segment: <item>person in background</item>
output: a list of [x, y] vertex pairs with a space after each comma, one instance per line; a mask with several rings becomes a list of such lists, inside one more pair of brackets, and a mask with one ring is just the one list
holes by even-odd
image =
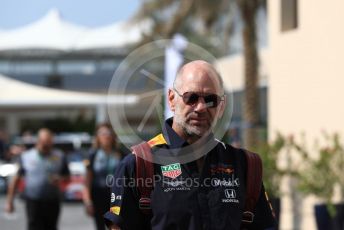
[[15, 192], [19, 184], [20, 179], [24, 176], [25, 184], [24, 196], [26, 200], [27, 226], [29, 230], [56, 230], [58, 225], [58, 219], [60, 211], [61, 195], [60, 186], [60, 182], [65, 182], [69, 180], [69, 171], [66, 159], [62, 152], [53, 148], [53, 134], [49, 129], [43, 128], [38, 131], [37, 143], [36, 143], [35, 147], [24, 152], [19, 157], [19, 169], [17, 174], [13, 179], [9, 187], [7, 198], [6, 208], [5, 208], [8, 213], [12, 213], [14, 210], [14, 198]]
[[86, 162], [87, 171], [86, 176], [84, 196], [83, 200], [85, 205], [87, 214], [94, 217], [96, 228], [98, 230], [105, 230], [105, 225], [103, 215], [105, 213], [110, 209], [110, 197], [111, 191], [109, 186], [107, 186], [107, 176], [112, 175], [119, 162], [122, 158], [122, 154], [117, 149], [117, 138], [110, 124], [104, 123], [97, 126], [95, 137], [95, 145], [90, 154], [89, 158]]

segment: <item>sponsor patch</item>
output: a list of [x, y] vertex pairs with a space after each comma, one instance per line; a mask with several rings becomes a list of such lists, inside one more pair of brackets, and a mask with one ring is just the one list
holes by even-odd
[[227, 187], [239, 187], [240, 185], [240, 183], [239, 178], [235, 178], [234, 175], [235, 174], [232, 174], [232, 178], [224, 179], [215, 179], [212, 181], [212, 185], [216, 187], [220, 186]]
[[163, 184], [166, 184], [173, 187], [183, 186], [183, 185], [188, 182], [184, 181], [163, 181]]
[[161, 166], [161, 169], [163, 176], [168, 177], [174, 179], [180, 175], [181, 175], [181, 170], [180, 163], [176, 163], [172, 164], [163, 166]]
[[212, 175], [217, 174], [223, 173], [226, 174], [232, 174], [234, 171], [234, 169], [229, 167], [213, 167], [215, 168], [211, 168], [211, 173]]
[[225, 194], [226, 198], [231, 199], [236, 198], [236, 193], [234, 189], [225, 189]]
[[164, 138], [162, 134], [160, 134], [158, 135], [150, 140], [149, 139], [148, 143], [151, 148], [157, 145], [166, 144], [166, 140]]
[[110, 212], [116, 215], [119, 215], [120, 211], [120, 207], [119, 206], [115, 206], [110, 208]]
[[163, 190], [163, 191], [167, 193], [168, 192], [183, 191], [189, 191], [192, 189], [189, 187], [170, 187]]
[[224, 191], [226, 199], [222, 199], [222, 202], [225, 203], [239, 203], [239, 200], [237, 199], [237, 195], [235, 190], [233, 189], [225, 189]]
[[50, 158], [51, 161], [56, 162], [60, 160], [60, 158], [58, 156], [54, 155], [53, 154]]
[[117, 195], [117, 196], [113, 193], [111, 193], [111, 203], [115, 202], [117, 200], [121, 200], [122, 196], [121, 198], [121, 195]]

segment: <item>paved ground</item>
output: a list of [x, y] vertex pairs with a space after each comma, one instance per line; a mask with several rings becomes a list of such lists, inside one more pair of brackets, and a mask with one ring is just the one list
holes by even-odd
[[[85, 212], [81, 203], [63, 203], [61, 217], [60, 215], [60, 219], [59, 230], [91, 230], [95, 229], [94, 227], [93, 220], [87, 216], [86, 216]], [[19, 199], [16, 199], [16, 210], [15, 214], [8, 216], [4, 211], [5, 197], [2, 195], [0, 195], [0, 230], [26, 230], [26, 218], [24, 210], [24, 202]]]

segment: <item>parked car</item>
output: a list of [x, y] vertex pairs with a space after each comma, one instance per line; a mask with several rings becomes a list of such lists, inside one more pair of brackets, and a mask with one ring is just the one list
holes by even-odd
[[83, 193], [84, 187], [85, 178], [86, 170], [84, 163], [84, 159], [85, 160], [87, 156], [86, 152], [82, 152], [78, 151], [79, 152], [69, 153], [67, 157], [68, 165], [70, 172], [70, 182], [62, 188], [64, 195], [64, 199], [68, 201], [81, 201]]
[[0, 161], [0, 194], [5, 194], [7, 191], [8, 184], [10, 180], [11, 177], [14, 176], [17, 171], [18, 167], [16, 164], [7, 162]]

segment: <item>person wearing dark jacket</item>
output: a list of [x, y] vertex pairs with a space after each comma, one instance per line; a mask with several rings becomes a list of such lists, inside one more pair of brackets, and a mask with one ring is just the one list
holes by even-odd
[[[256, 188], [259, 196], [252, 212], [245, 209], [245, 204], [249, 203], [245, 198], [249, 189], [246, 183], [248, 163], [245, 157], [245, 150], [236, 148], [217, 140], [214, 135], [215, 125], [223, 115], [226, 102], [222, 79], [212, 65], [204, 61], [198, 60], [186, 64], [179, 71], [172, 86], [169, 90], [167, 96], [170, 109], [174, 112], [174, 116], [166, 120], [162, 128], [162, 132], [147, 142], [152, 153], [151, 159], [154, 177], [153, 186], [150, 194], [146, 194], [139, 183], [144, 184], [146, 189], [151, 186], [149, 181], [138, 181], [143, 178], [136, 175], [145, 169], [139, 166], [134, 154], [129, 155], [121, 162], [114, 175], [115, 179], [120, 178], [112, 187], [113, 199], [111, 199], [111, 208], [105, 215], [106, 222], [111, 230], [120, 229], [152, 229], [156, 230], [165, 229], [196, 230], [203, 229], [236, 230], [241, 228], [258, 230], [273, 229], [275, 220], [262, 182], [258, 181]], [[137, 183], [131, 183], [135, 178]]]
[[110, 206], [110, 188], [107, 183], [108, 175], [112, 175], [123, 155], [117, 150], [117, 137], [109, 124], [104, 123], [97, 126], [95, 137], [95, 146], [91, 151], [88, 159], [86, 162], [86, 167], [87, 171], [86, 176], [84, 196], [83, 200], [84, 202], [87, 214], [94, 217], [96, 229], [99, 230], [104, 230], [105, 226], [103, 216]]

